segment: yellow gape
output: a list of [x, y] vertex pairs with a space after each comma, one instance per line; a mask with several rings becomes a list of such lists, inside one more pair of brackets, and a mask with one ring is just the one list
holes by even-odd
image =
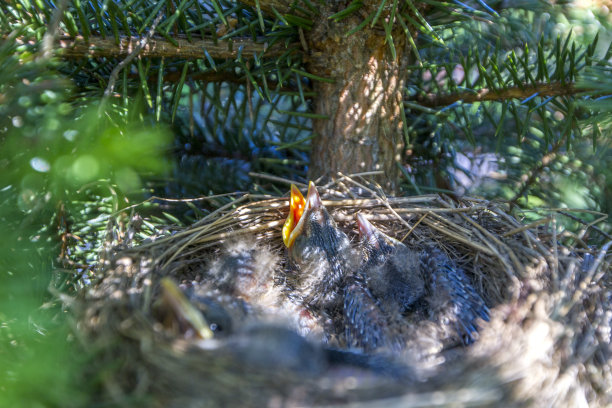
[[290, 197], [289, 214], [283, 226], [282, 233], [283, 241], [288, 248], [291, 247], [297, 235], [293, 233], [303, 214], [305, 205], [305, 199], [297, 187], [292, 184]]

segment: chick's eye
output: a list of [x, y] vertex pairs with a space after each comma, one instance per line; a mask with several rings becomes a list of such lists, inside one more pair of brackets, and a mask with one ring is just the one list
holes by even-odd
[[324, 221], [325, 221], [322, 213], [318, 211], [317, 212], [313, 212], [310, 218], [312, 223], [313, 222], [322, 225], [323, 225]]

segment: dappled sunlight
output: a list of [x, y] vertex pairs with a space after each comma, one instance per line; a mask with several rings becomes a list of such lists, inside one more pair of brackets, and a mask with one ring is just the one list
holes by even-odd
[[[391, 67], [389, 62], [380, 60], [380, 52], [376, 51], [369, 58], [364, 70], [354, 70], [350, 72], [348, 82], [340, 91], [338, 97], [338, 108], [334, 119], [335, 127], [334, 133], [338, 132], [346, 136], [355, 143], [362, 145], [372, 145], [371, 134], [376, 133], [376, 129], [382, 121], [396, 121], [399, 117], [401, 96], [398, 92], [400, 80], [396, 74], [396, 70]], [[360, 162], [358, 167], [365, 168], [367, 164]]]

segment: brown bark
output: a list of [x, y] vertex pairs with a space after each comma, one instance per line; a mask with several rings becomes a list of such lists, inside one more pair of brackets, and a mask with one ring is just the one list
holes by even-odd
[[417, 95], [413, 100], [417, 102], [422, 106], [433, 107], [447, 106], [460, 101], [464, 103], [471, 103], [491, 101], [501, 101], [511, 99], [523, 99], [538, 93], [539, 97], [560, 96], [570, 96], [578, 93], [587, 91], [587, 89], [577, 88], [575, 83], [570, 82], [566, 83], [556, 82], [520, 86], [498, 90], [485, 88], [475, 92], [463, 92], [451, 94], [436, 95], [436, 94]]
[[[288, 13], [300, 15], [300, 11], [295, 8], [296, 7], [291, 7], [291, 2], [287, 2], [286, 0], [260, 0], [259, 3], [261, 10], [268, 13], [270, 15], [274, 16], [272, 9], [276, 9], [276, 11], [282, 14], [286, 14]], [[256, 9], [258, 3], [254, 0], [240, 0], [240, 4], [241, 3], [248, 5]]]
[[[211, 39], [195, 39], [191, 42], [185, 38], [174, 38], [178, 46], [162, 38], [151, 38], [139, 53], [140, 57], [159, 57], [189, 59], [202, 59], [204, 49], [214, 58], [235, 58], [241, 46], [244, 57], [250, 57], [255, 54], [266, 50], [266, 57], [274, 57], [286, 52], [287, 48], [282, 44], [276, 44], [270, 47], [265, 44], [265, 39], [261, 39], [261, 42], [255, 42], [250, 39], [219, 40], [216, 42]], [[58, 44], [64, 58], [105, 57], [123, 58], [128, 56], [141, 40], [137, 37], [121, 37], [118, 44], [113, 37], [104, 38], [96, 36], [90, 36], [87, 41], [82, 37], [74, 37], [65, 36], [58, 39]], [[297, 44], [290, 44], [290, 46], [297, 46]]]
[[339, 171], [347, 174], [375, 170], [382, 170], [386, 173], [377, 180], [390, 192], [396, 189], [400, 174], [397, 163], [404, 146], [401, 121], [402, 97], [407, 51], [407, 47], [402, 38], [403, 32], [393, 36], [397, 58], [393, 59], [383, 33], [368, 26], [352, 36], [344, 37], [345, 33], [361, 21], [355, 16], [338, 23], [328, 20], [324, 14], [317, 20], [309, 37], [309, 46], [311, 50], [308, 69], [312, 74], [335, 79], [335, 84], [315, 81], [314, 85], [317, 96], [313, 107], [315, 113], [327, 115], [328, 119], [313, 119], [313, 130], [316, 136], [313, 140], [309, 175], [312, 179], [322, 176], [335, 176]]

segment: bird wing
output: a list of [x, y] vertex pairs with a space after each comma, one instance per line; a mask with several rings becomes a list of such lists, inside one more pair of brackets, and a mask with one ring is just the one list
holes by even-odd
[[344, 309], [343, 309], [345, 328], [345, 334], [348, 347], [362, 348], [367, 353], [382, 347], [388, 348], [396, 351], [401, 349], [401, 343], [398, 337], [391, 333], [388, 314], [383, 311], [380, 305], [368, 289], [362, 278], [355, 275], [348, 277], [344, 291]]
[[453, 261], [438, 248], [433, 248], [422, 254], [421, 261], [426, 272], [424, 276], [429, 276], [429, 302], [432, 314], [441, 324], [454, 326], [465, 345], [475, 341], [477, 337], [478, 327], [477, 321], [479, 318], [485, 321], [489, 321], [489, 310], [483, 299], [473, 286], [469, 278], [462, 269], [456, 266]]

